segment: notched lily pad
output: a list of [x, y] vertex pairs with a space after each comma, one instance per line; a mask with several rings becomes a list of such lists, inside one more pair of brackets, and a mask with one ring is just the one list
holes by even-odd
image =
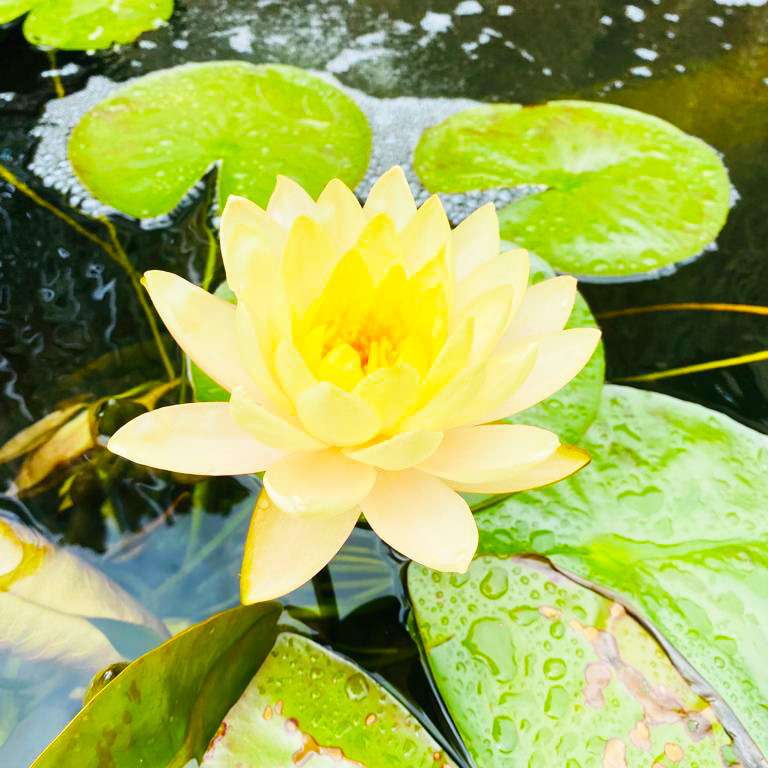
[[509, 766], [639, 768], [654, 765], [681, 768], [720, 768], [731, 763], [730, 740], [706, 701], [693, 692], [649, 633], [619, 605], [559, 575], [544, 564], [529, 560], [482, 557], [475, 561], [466, 575], [439, 574], [417, 565], [409, 566], [408, 581], [418, 628], [437, 687], [477, 765], [486, 768]]
[[611, 104], [574, 101], [557, 101], [533, 107], [510, 104], [489, 105], [464, 111], [425, 131], [415, 152], [415, 170], [431, 191], [449, 193], [523, 185], [543, 185], [545, 190], [517, 200], [499, 212], [504, 237], [535, 252], [559, 270], [587, 276], [619, 276], [653, 271], [699, 254], [716, 236], [726, 220], [730, 191], [727, 173], [717, 153], [708, 145], [656, 117]]
[[99, 0], [0, 0], [0, 24], [7, 23], [28, 12], [23, 27], [25, 38], [35, 45], [66, 50], [88, 50], [109, 48], [114, 44], [124, 44], [132, 42], [144, 32], [154, 29], [169, 19], [173, 11], [174, 0]]
[[447, 768], [452, 765], [436, 743], [398, 701], [361, 670], [316, 643], [297, 635], [285, 633], [279, 636], [272, 651], [240, 699], [225, 717], [202, 762], [202, 768], [228, 768], [244, 764], [252, 768], [294, 768], [297, 764], [323, 768]]
[[279, 65], [252, 65], [238, 60], [185, 65], [162, 70], [133, 81], [88, 111], [74, 128], [69, 143], [69, 158], [78, 177], [97, 199], [133, 217], [151, 217], [169, 213], [214, 162], [219, 164], [218, 195], [220, 207], [230, 194], [240, 194], [262, 205], [266, 203], [279, 173], [297, 180], [310, 194], [317, 196], [330, 178], [339, 177], [353, 189], [365, 174], [371, 149], [371, 130], [363, 113], [349, 97], [333, 85], [298, 68]]
[[535, 553], [546, 556], [559, 568], [616, 593], [663, 636], [726, 703], [764, 755], [768, 752], [768, 672], [765, 665], [765, 639], [768, 635], [768, 524], [764, 504], [768, 493], [768, 438], [712, 410], [667, 396], [625, 387], [605, 386], [600, 414], [580, 444], [592, 455], [592, 464], [577, 475], [550, 487], [510, 497], [478, 514], [481, 554]]

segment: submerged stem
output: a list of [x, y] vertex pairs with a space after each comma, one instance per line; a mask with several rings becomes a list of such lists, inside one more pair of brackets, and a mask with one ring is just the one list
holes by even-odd
[[337, 601], [332, 578], [329, 567], [326, 565], [311, 580], [317, 604], [322, 618], [332, 620], [333, 624], [337, 625], [340, 619]]

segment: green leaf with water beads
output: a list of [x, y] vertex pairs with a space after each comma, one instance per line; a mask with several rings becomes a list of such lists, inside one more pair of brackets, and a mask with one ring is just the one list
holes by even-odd
[[69, 143], [69, 156], [76, 174], [97, 199], [123, 212], [141, 218], [169, 213], [213, 164], [218, 164], [218, 196], [220, 209], [229, 194], [240, 194], [263, 206], [267, 202], [279, 173], [293, 178], [316, 198], [330, 178], [338, 177], [354, 189], [365, 173], [371, 150], [371, 130], [363, 113], [346, 94], [322, 79], [297, 68], [277, 65], [255, 66], [245, 62], [227, 61], [180, 66], [156, 72], [129, 83], [87, 112], [73, 130]]
[[140, 764], [160, 768], [181, 768], [192, 758], [199, 759], [230, 706], [239, 697], [272, 648], [277, 633], [276, 624], [280, 610], [274, 603], [265, 603], [231, 609], [180, 633], [132, 663], [85, 705], [60, 735], [33, 764], [33, 768], [81, 768], [86, 765], [107, 765], [111, 768], [134, 768]]
[[170, 18], [174, 5], [173, 0], [87, 0], [0, 0], [0, 24], [9, 22], [28, 12], [23, 27], [25, 38], [35, 45], [66, 50], [88, 50], [109, 48], [114, 44], [124, 44], [132, 42], [142, 33], [157, 27]]
[[279, 636], [272, 651], [243, 695], [226, 716], [202, 763], [201, 768], [229, 768], [235, 765], [247, 765], [253, 768], [288, 768], [305, 764], [324, 766], [380, 768], [446, 768], [453, 765], [414, 717], [389, 693], [355, 666], [328, 650], [301, 636], [286, 633]]
[[483, 557], [476, 559], [466, 575], [441, 574], [414, 564], [409, 567], [408, 580], [416, 622], [438, 690], [477, 765], [489, 768], [515, 766], [548, 767], [626, 766], [674, 765], [680, 768], [720, 768], [730, 763], [731, 746], [728, 737], [706, 701], [695, 694], [648, 632], [616, 603], [570, 581], [542, 563], [530, 560]]
[[768, 676], [763, 638], [768, 636], [768, 524], [764, 505], [768, 494], [768, 438], [706, 408], [655, 393], [623, 387], [606, 386], [599, 415], [581, 443], [592, 455], [592, 464], [573, 477], [544, 489], [512, 496], [478, 514], [481, 554], [534, 553], [548, 557], [557, 567], [614, 592], [663, 636], [719, 694], [764, 754], [768, 751]]
[[489, 105], [464, 111], [425, 131], [415, 152], [415, 170], [429, 190], [449, 193], [523, 185], [543, 185], [546, 189], [517, 200], [499, 212], [503, 237], [538, 254], [560, 271], [593, 276], [618, 276], [653, 271], [695, 256], [716, 237], [727, 217], [730, 191], [727, 173], [717, 153], [708, 145], [654, 116], [609, 104], [574, 101], [557, 101], [533, 107], [510, 104]]

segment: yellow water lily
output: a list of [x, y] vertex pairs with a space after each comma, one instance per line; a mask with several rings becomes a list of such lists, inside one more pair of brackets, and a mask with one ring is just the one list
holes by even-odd
[[539, 427], [492, 423], [539, 403], [570, 381], [589, 360], [600, 338], [596, 329], [564, 329], [576, 296], [576, 280], [563, 275], [528, 288], [529, 260], [525, 250], [500, 251], [498, 219], [493, 205], [482, 206], [452, 230], [439, 199], [433, 195], [418, 210], [402, 169], [394, 167], [376, 182], [363, 206], [340, 180], [331, 180], [316, 201], [292, 180], [280, 176], [265, 211], [243, 197], [230, 196], [221, 219], [221, 245], [228, 283], [238, 299], [235, 306], [166, 271], [149, 271], [144, 284], [166, 326], [192, 360], [232, 395], [229, 402], [195, 403], [166, 407], [143, 414], [119, 430], [108, 443], [111, 451], [145, 465], [191, 474], [230, 475], [264, 472], [264, 490], [256, 506], [246, 546], [240, 587], [244, 603], [274, 598], [300, 586], [327, 564], [346, 540], [361, 514], [384, 541], [406, 556], [436, 570], [465, 572], [477, 548], [478, 532], [470, 509], [460, 492], [514, 492], [558, 481], [589, 461], [584, 451], [561, 444], [556, 435]]

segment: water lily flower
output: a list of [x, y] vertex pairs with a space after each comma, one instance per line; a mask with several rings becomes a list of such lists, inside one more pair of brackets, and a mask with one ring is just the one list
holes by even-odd
[[436, 195], [417, 208], [402, 169], [394, 167], [377, 180], [363, 206], [340, 180], [331, 180], [316, 201], [292, 180], [280, 176], [265, 211], [243, 197], [230, 196], [222, 216], [220, 238], [227, 279], [238, 300], [235, 306], [166, 271], [149, 271], [145, 284], [162, 320], [191, 359], [232, 395], [228, 402], [191, 403], [152, 410], [123, 426], [108, 443], [112, 451], [141, 464], [189, 474], [224, 475], [264, 472], [263, 491], [254, 511], [240, 581], [244, 603], [279, 597], [306, 582], [334, 557], [361, 516], [393, 548], [421, 564], [443, 571], [465, 572], [476, 550], [478, 533], [470, 508], [460, 492], [514, 492], [554, 482], [580, 469], [589, 459], [582, 450], [561, 444], [556, 434], [533, 426], [493, 423], [542, 401], [568, 383], [589, 360], [600, 338], [596, 329], [564, 329], [574, 302], [577, 281], [565, 275], [528, 287], [529, 261], [524, 250], [501, 252], [498, 221], [493, 205], [482, 206], [453, 230]]

